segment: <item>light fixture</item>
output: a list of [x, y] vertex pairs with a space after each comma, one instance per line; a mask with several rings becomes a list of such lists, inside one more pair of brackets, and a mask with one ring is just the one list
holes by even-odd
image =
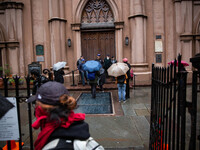
[[67, 43], [68, 41], [68, 47], [71, 47], [71, 39], [68, 39]]
[[129, 38], [127, 37], [125, 37], [125, 45], [127, 45], [128, 47], [129, 42]]

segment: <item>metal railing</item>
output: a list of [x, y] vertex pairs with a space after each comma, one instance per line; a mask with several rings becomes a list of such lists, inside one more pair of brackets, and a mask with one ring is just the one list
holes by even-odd
[[186, 113], [187, 107], [190, 114], [191, 123], [190, 128], [191, 126], [191, 133], [189, 145], [190, 150], [196, 150], [196, 138], [197, 140], [196, 131], [197, 109], [197, 74], [199, 74], [199, 71], [193, 71], [192, 92], [192, 101], [190, 102], [186, 101], [187, 85], [187, 76], [188, 72], [184, 70], [181, 65], [181, 54], [178, 57], [178, 71], [176, 66], [177, 62], [176, 58], [174, 61], [174, 66], [172, 65], [168, 67], [155, 67], [153, 63], [152, 68], [152, 75], [151, 98], [151, 109], [150, 130], [150, 134], [149, 149], [154, 150], [168, 150], [173, 149], [180, 150], [185, 150], [186, 146]]
[[[11, 77], [14, 79], [15, 83], [15, 85], [13, 86], [8, 86], [8, 82], [9, 78], [5, 76], [1, 78], [3, 78], [4, 85], [2, 90], [4, 91], [3, 97], [10, 97], [9, 92], [10, 88], [15, 91], [15, 95], [17, 102], [17, 112], [18, 116], [19, 134], [19, 149], [21, 150], [23, 146], [22, 145], [22, 137], [21, 126], [20, 109], [20, 103], [27, 103], [27, 109], [28, 113], [29, 129], [30, 149], [32, 150], [34, 149], [33, 144], [33, 138], [32, 123], [32, 115], [33, 115], [31, 110], [32, 106], [32, 104], [30, 103], [28, 103], [26, 101], [31, 95], [31, 90], [33, 87], [34, 86], [30, 85], [31, 78], [29, 75], [25, 77], [26, 83], [26, 85], [22, 88], [26, 90], [26, 95], [20, 96], [20, 88], [19, 81], [21, 77], [20, 77], [16, 75], [16, 76]], [[49, 82], [53, 80], [53, 74], [50, 70], [46, 69], [44, 69], [43, 72], [46, 75], [48, 75]], [[79, 69], [76, 69], [64, 75], [71, 74], [72, 74], [72, 76], [73, 84], [70, 86], [77, 86], [75, 85], [74, 76], [74, 72], [78, 70]], [[7, 146], [8, 150], [11, 150], [11, 142], [9, 141], [7, 141]], [[38, 79], [38, 85], [40, 86], [42, 84], [40, 79]]]

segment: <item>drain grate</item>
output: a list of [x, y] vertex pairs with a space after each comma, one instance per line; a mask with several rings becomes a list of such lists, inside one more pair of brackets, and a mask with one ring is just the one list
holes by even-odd
[[109, 92], [103, 92], [99, 93], [96, 93], [96, 97], [94, 100], [94, 97], [93, 99], [91, 93], [81, 93], [81, 94], [77, 101], [78, 107], [75, 111], [77, 113], [94, 114], [111, 114], [113, 113], [112, 106], [111, 97], [111, 93]]

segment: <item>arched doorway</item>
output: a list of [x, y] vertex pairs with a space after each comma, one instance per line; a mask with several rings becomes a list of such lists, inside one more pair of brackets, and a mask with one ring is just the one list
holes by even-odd
[[84, 9], [83, 10], [81, 18], [81, 51], [86, 60], [96, 59], [96, 54], [100, 53], [102, 58], [103, 58], [108, 54], [112, 56], [116, 56], [115, 51], [115, 33], [114, 18], [113, 13], [109, 6], [105, 0], [89, 0]]

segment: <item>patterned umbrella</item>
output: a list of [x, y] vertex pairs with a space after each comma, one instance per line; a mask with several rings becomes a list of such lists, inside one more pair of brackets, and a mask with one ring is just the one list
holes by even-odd
[[108, 75], [116, 77], [123, 75], [125, 75], [129, 69], [129, 68], [127, 64], [118, 62], [119, 63], [115, 63], [110, 66], [107, 71], [108, 73]]

